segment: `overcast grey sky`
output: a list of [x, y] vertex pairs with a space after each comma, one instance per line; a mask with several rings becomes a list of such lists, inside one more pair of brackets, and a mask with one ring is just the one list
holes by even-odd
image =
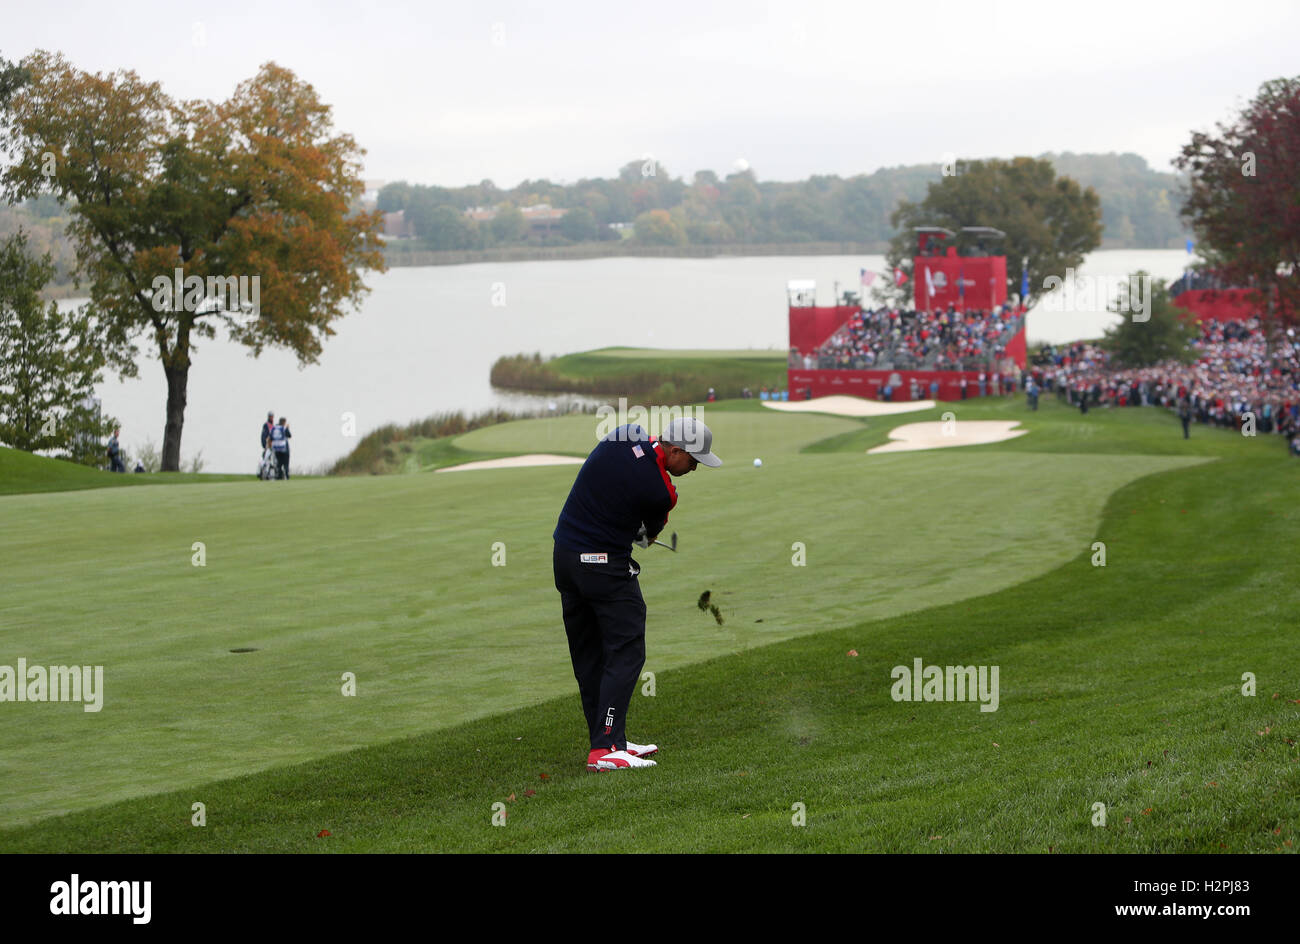
[[234, 2], [217, 5], [178, 2], [72, 3], [5, 4], [0, 55], [14, 60], [39, 47], [59, 51], [88, 72], [131, 68], [178, 97], [225, 98], [268, 59], [292, 69], [334, 107], [335, 123], [366, 148], [366, 178], [460, 185], [488, 178], [507, 188], [528, 177], [572, 182], [582, 177], [611, 176], [627, 161], [653, 154], [675, 177], [706, 168], [724, 174], [744, 158], [761, 179], [791, 180], [817, 173], [851, 175], [893, 165], [1056, 151], [1137, 153], [1163, 171], [1191, 132], [1225, 119], [1267, 79], [1300, 73], [1300, 2], [1019, 2], [984, 0], [877, 3], [761, 2], [550, 3]]

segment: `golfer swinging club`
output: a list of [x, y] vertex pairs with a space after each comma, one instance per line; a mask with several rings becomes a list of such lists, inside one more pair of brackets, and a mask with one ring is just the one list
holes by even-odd
[[631, 557], [631, 544], [647, 548], [663, 529], [678, 497], [670, 478], [689, 474], [699, 464], [717, 468], [723, 461], [711, 452], [712, 433], [704, 423], [691, 417], [672, 420], [657, 440], [637, 424], [622, 425], [599, 442], [582, 466], [560, 514], [554, 534], [554, 582], [561, 596], [563, 618], [590, 739], [587, 767], [595, 771], [655, 766], [646, 756], [657, 752], [657, 745], [640, 745], [626, 741], [625, 717], [645, 659], [645, 603], [638, 584], [639, 565]]

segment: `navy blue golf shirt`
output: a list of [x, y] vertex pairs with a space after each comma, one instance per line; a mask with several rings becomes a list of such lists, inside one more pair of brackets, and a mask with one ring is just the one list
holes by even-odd
[[581, 553], [609, 553], [612, 559], [630, 558], [632, 544], [643, 521], [652, 540], [662, 531], [677, 500], [677, 494], [664, 465], [665, 458], [662, 445], [653, 439], [637, 424], [627, 424], [616, 429], [598, 443], [582, 466], [560, 514], [553, 536], [556, 547]]

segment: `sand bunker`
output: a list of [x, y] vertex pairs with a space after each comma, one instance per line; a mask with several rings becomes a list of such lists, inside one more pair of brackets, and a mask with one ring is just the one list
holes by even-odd
[[926, 410], [935, 407], [935, 401], [929, 400], [902, 402], [884, 402], [843, 395], [833, 395], [809, 400], [787, 401], [761, 401], [763, 406], [785, 412], [820, 413], [856, 417], [881, 416]]
[[529, 454], [492, 460], [483, 460], [437, 469], [437, 473], [472, 470], [561, 465], [580, 465], [586, 460], [579, 458], [550, 454]]
[[999, 442], [1015, 438], [1025, 434], [1028, 430], [1013, 428], [1019, 425], [1019, 421], [954, 421], [950, 423], [934, 422], [906, 424], [889, 431], [891, 442], [868, 450], [868, 454], [900, 452]]

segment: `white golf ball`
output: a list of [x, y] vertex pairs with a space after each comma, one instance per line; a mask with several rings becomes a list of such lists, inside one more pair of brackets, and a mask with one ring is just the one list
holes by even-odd
[[762, 467], [762, 460], [759, 458], [754, 458], [753, 463], [754, 467]]

